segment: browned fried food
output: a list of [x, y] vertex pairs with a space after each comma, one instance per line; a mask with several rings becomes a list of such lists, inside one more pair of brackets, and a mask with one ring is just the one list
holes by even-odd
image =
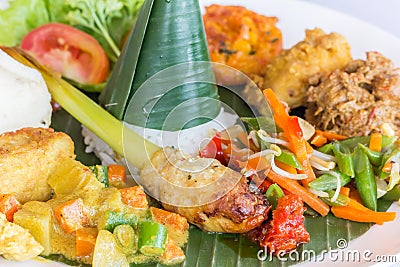
[[47, 182], [48, 177], [55, 169], [62, 159], [67, 157], [74, 158], [74, 143], [66, 133], [56, 132], [52, 129], [36, 128], [24, 128], [15, 132], [8, 132], [0, 135], [0, 193], [3, 194], [7, 193], [12, 194], [22, 203], [32, 200], [45, 200], [49, 199], [51, 193], [51, 189]]
[[[241, 6], [223, 6], [214, 4], [206, 7], [206, 12], [203, 17], [211, 60], [214, 62], [222, 63], [239, 70], [251, 78], [258, 76], [264, 76], [266, 66], [276, 55], [280, 54], [282, 47], [282, 35], [280, 30], [276, 25], [278, 18], [260, 15]], [[245, 81], [241, 75], [236, 76], [235, 73], [230, 72], [223, 68], [216, 70], [216, 75], [218, 80], [226, 84], [240, 84]]]
[[[151, 188], [159, 190], [157, 198], [162, 200], [162, 204], [165, 209], [179, 214], [187, 218], [189, 222], [196, 225], [203, 230], [215, 232], [240, 233], [246, 232], [262, 224], [268, 217], [268, 212], [270, 208], [264, 196], [256, 194], [250, 191], [245, 179], [240, 173], [236, 172], [231, 169], [224, 166], [215, 159], [197, 158], [187, 157], [177, 150], [170, 148], [166, 148], [156, 153], [152, 159], [152, 165], [149, 165], [142, 169], [141, 174], [141, 184], [151, 191], [153, 196], [155, 192]], [[201, 205], [193, 206], [187, 205], [189, 200], [193, 200], [193, 204], [198, 199], [204, 203]], [[162, 183], [157, 176], [159, 176], [167, 183]], [[207, 187], [215, 182], [215, 186]], [[185, 187], [189, 191], [180, 190]], [[206, 201], [213, 198], [215, 196], [213, 201]], [[171, 186], [172, 182], [176, 186]], [[222, 192], [227, 193], [222, 196]]]
[[367, 135], [374, 132], [382, 132], [382, 125], [387, 123], [396, 135], [400, 135], [400, 76], [399, 69], [395, 69], [392, 61], [377, 52], [368, 52], [366, 60], [353, 60], [342, 70], [338, 69], [331, 74], [323, 77], [320, 83], [315, 86], [311, 86], [308, 92], [308, 96], [309, 108], [306, 113], [307, 120], [311, 121], [320, 129], [332, 131], [346, 136]]
[[269, 88], [273, 89], [279, 98], [287, 103], [291, 107], [297, 107], [306, 104], [306, 90], [310, 84], [318, 80], [321, 76], [343, 67], [349, 63], [351, 59], [350, 47], [347, 41], [342, 35], [335, 33], [326, 34], [322, 29], [317, 28], [313, 30], [306, 30], [306, 35], [305, 39], [284, 52], [273, 60], [267, 67], [263, 88]]

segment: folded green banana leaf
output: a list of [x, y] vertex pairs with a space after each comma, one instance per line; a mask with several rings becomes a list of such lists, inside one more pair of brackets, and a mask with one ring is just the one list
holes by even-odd
[[[117, 118], [132, 124], [149, 128], [169, 130], [178, 130], [195, 126], [206, 122], [216, 117], [220, 110], [218, 90], [214, 83], [214, 77], [211, 65], [203, 62], [209, 62], [209, 54], [198, 0], [175, 0], [163, 1], [147, 0], [143, 6], [134, 29], [127, 42], [108, 82], [100, 97], [100, 103]], [[170, 114], [173, 110], [173, 123], [164, 124], [166, 119]], [[175, 110], [178, 105], [179, 109]]]

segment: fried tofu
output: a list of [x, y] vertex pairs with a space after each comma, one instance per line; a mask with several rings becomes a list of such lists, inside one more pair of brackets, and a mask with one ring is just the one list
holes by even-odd
[[67, 134], [60, 132], [56, 132], [52, 129], [48, 128], [25, 128], [12, 132], [8, 132], [0, 135], [0, 194], [11, 194], [15, 196], [19, 202], [24, 203], [28, 201], [35, 200], [43, 201], [49, 199], [51, 194], [51, 189], [47, 182], [49, 176], [65, 158], [75, 158], [73, 141]]

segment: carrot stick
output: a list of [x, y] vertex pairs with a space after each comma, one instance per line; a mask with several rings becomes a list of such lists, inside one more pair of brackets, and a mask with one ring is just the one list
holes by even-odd
[[289, 115], [284, 104], [280, 101], [274, 92], [270, 89], [265, 89], [263, 92], [265, 97], [270, 105], [274, 113], [274, 120], [277, 124], [282, 130], [289, 143], [291, 151], [294, 153], [303, 166], [301, 173], [305, 173], [308, 177], [308, 178], [302, 181], [305, 186], [310, 182], [315, 179], [315, 175], [308, 157], [308, 153], [312, 153], [312, 148], [308, 145], [307, 141], [303, 138], [301, 129], [298, 122], [298, 117]]
[[292, 193], [297, 195], [306, 203], [313, 209], [323, 216], [326, 216], [329, 212], [329, 206], [320, 199], [315, 195], [310, 192], [304, 187], [300, 185], [297, 181], [287, 178], [276, 173], [272, 171], [266, 173], [269, 179], [276, 183], [281, 187], [287, 190]]
[[328, 139], [320, 133], [316, 131], [316, 132], [312, 138], [310, 142], [313, 145], [317, 147], [321, 147], [322, 146], [328, 142]]
[[348, 187], [341, 187], [340, 190], [340, 194], [344, 195], [345, 196], [349, 197], [350, 193], [350, 188]]
[[[396, 216], [396, 212], [377, 212], [370, 210], [365, 207], [359, 209], [357, 204], [362, 205], [353, 200], [354, 205], [355, 202], [356, 207], [350, 204], [348, 206], [334, 206], [330, 208], [335, 217], [341, 218], [353, 221], [360, 222], [369, 222], [373, 223], [382, 224], [385, 222], [393, 221]], [[350, 199], [350, 203], [352, 202]]]
[[373, 133], [370, 138], [369, 148], [374, 151], [380, 152], [382, 148], [382, 134], [378, 133]]
[[297, 172], [296, 168], [293, 167], [280, 161], [276, 160], [274, 161], [276, 166], [288, 172], [293, 174], [297, 174]]
[[337, 141], [343, 140], [347, 138], [347, 136], [342, 135], [327, 131], [316, 130], [316, 133], [320, 134], [326, 138], [330, 141], [338, 140]]
[[239, 166], [240, 168], [244, 168], [248, 170], [261, 171], [266, 169], [270, 167], [271, 165], [269, 161], [264, 157], [255, 157], [243, 162], [242, 161], [238, 161]]

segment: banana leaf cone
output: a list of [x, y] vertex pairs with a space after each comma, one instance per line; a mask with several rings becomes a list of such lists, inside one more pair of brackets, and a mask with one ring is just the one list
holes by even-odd
[[189, 128], [208, 122], [217, 116], [221, 110], [217, 87], [214, 82], [214, 76], [210, 60], [200, 8], [198, 0], [146, 0], [142, 8], [135, 26], [118, 60], [108, 83], [100, 96], [100, 103], [112, 114], [119, 119], [131, 124], [148, 128], [173, 131]]

